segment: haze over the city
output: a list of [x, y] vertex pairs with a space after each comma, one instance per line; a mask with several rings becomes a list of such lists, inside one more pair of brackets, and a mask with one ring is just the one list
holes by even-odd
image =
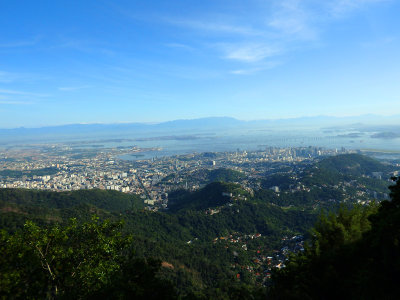
[[327, 1], [297, 0], [247, 1], [1, 1], [0, 7], [0, 128], [33, 127], [79, 123], [157, 122], [178, 119], [187, 119], [218, 116], [228, 116], [243, 120], [287, 118], [324, 115], [341, 117], [368, 114], [395, 115], [400, 113], [400, 35], [400, 2], [388, 0], [333, 0]]

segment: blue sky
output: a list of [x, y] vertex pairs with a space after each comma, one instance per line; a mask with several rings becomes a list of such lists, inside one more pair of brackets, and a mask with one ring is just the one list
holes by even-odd
[[215, 116], [229, 116], [244, 120], [257, 119], [269, 119], [321, 115], [345, 116], [371, 113], [389, 115], [400, 114], [400, 1], [382, 0], [260, 0], [198, 1], [182, 0], [154, 1], [61, 1], [24, 1], [2, 0], [0, 4], [0, 127], [6, 128], [22, 126], [31, 127], [76, 123], [153, 122], [176, 119]]

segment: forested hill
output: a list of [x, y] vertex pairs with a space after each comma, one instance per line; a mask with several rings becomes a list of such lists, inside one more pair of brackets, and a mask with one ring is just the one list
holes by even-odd
[[351, 210], [342, 209], [337, 215], [322, 215], [313, 230], [313, 237], [305, 251], [296, 255], [292, 255], [285, 269], [277, 270], [274, 275], [274, 285], [270, 294], [273, 299], [399, 299], [400, 289], [398, 282], [400, 275], [400, 178], [397, 178], [396, 185], [391, 186], [391, 201], [384, 201], [379, 205], [373, 205], [362, 207], [356, 207]]
[[[315, 299], [325, 298], [323, 289], [331, 282], [345, 291], [347, 287], [338, 283], [342, 276], [350, 287], [363, 278], [368, 286], [373, 286], [374, 278], [381, 281], [383, 287], [394, 288], [382, 272], [397, 276], [396, 243], [398, 232], [397, 215], [392, 215], [391, 208], [397, 208], [400, 182], [392, 189], [395, 202], [385, 202], [381, 207], [371, 202], [373, 195], [388, 193], [388, 178], [393, 170], [374, 160], [358, 155], [346, 155], [326, 158], [313, 165], [307, 165], [296, 173], [292, 169], [265, 177], [256, 190], [244, 185], [239, 181], [243, 174], [225, 170], [205, 173], [205, 182], [222, 175], [240, 183], [212, 182], [193, 192], [179, 190], [170, 193], [168, 209], [156, 212], [146, 209], [140, 196], [111, 191], [85, 190], [70, 192], [58, 192], [12, 189], [0, 189], [0, 249], [3, 254], [0, 264], [0, 298], [52, 298], [57, 289], [61, 298], [100, 298], [118, 294], [121, 299], [132, 297], [139, 299], [175, 298], [186, 299], [265, 299], [268, 285], [275, 283], [271, 296], [280, 299], [290, 299], [292, 295], [298, 295], [301, 300], [311, 293]], [[292, 257], [294, 263], [278, 272], [273, 268], [284, 266], [290, 251], [304, 250], [304, 256]], [[322, 209], [333, 212], [329, 216], [320, 220], [310, 236], [309, 232]], [[337, 217], [338, 207], [344, 204], [350, 208], [360, 200], [363, 205], [351, 210], [342, 207]], [[343, 276], [342, 271], [347, 266], [359, 277]], [[329, 293], [343, 299], [343, 293], [333, 289]], [[379, 263], [363, 264], [372, 257]], [[270, 185], [279, 186], [279, 191], [269, 189]], [[310, 249], [305, 244], [305, 238], [310, 238]], [[51, 268], [51, 273], [43, 267], [47, 262]], [[383, 179], [373, 178], [376, 171]], [[299, 285], [292, 286], [293, 280], [298, 280]], [[371, 269], [377, 277], [368, 275]], [[367, 251], [371, 245], [374, 253]], [[326, 264], [332, 269], [323, 269]], [[274, 281], [269, 280], [274, 273]]]
[[92, 205], [100, 209], [103, 209], [112, 212], [119, 212], [135, 208], [144, 208], [144, 202], [137, 195], [121, 193], [116, 191], [95, 189], [93, 190], [82, 190], [67, 192], [57, 192], [19, 189], [0, 189], [0, 200], [3, 206], [7, 203], [11, 205], [32, 206], [41, 206], [53, 209], [61, 209], [72, 208], [78, 205], [83, 204]]
[[192, 193], [183, 191], [177, 191], [170, 194], [169, 205], [169, 211], [190, 210], [202, 210], [224, 205], [233, 200], [231, 199], [242, 200], [250, 198], [250, 194], [239, 185], [238, 184], [219, 182], [215, 182], [209, 184], [203, 188]]
[[[52, 228], [57, 224], [61, 224], [63, 228], [68, 228], [68, 219], [75, 217], [78, 223], [88, 222], [95, 212], [101, 219], [124, 220], [122, 232], [133, 236], [129, 248], [135, 252], [134, 259], [156, 259], [164, 263], [164, 267], [153, 266], [157, 272], [149, 272], [152, 276], [170, 283], [175, 287], [178, 297], [191, 297], [195, 299], [213, 298], [228, 299], [243, 288], [250, 296], [260, 288], [264, 276], [254, 275], [263, 272], [262, 257], [267, 257], [282, 247], [282, 236], [292, 236], [305, 233], [315, 220], [315, 213], [304, 212], [300, 210], [286, 210], [268, 203], [257, 203], [244, 198], [251, 196], [236, 184], [212, 183], [191, 195], [192, 202], [185, 198], [182, 205], [176, 211], [162, 212], [151, 212], [140, 208], [140, 200], [135, 196], [120, 193], [93, 190], [65, 193], [7, 189], [1, 190], [0, 226], [11, 233], [19, 231], [27, 220], [32, 220], [43, 228]], [[7, 284], [14, 288], [8, 279], [0, 276], [0, 283]], [[4, 253], [11, 251], [6, 244], [0, 242]], [[12, 268], [3, 270], [4, 275], [11, 273]], [[110, 202], [103, 203], [107, 196]], [[34, 236], [22, 238], [30, 240]], [[15, 256], [15, 264], [20, 259]], [[112, 277], [111, 269], [107, 274]], [[259, 257], [255, 263], [254, 257]]]
[[241, 172], [234, 170], [223, 168], [217, 168], [219, 169], [207, 170], [198, 170], [194, 175], [199, 178], [203, 177], [204, 183], [219, 182], [237, 182], [246, 178], [245, 174]]
[[367, 156], [358, 154], [344, 154], [342, 155], [332, 156], [325, 159], [316, 164], [316, 167], [323, 169], [327, 171], [345, 175], [361, 176], [366, 175], [370, 175], [376, 172], [381, 172], [385, 174], [391, 171], [392, 169], [391, 167], [382, 163], [377, 160]]
[[23, 225], [26, 220], [34, 220], [42, 224], [56, 222], [64, 222], [71, 218], [76, 217], [82, 220], [89, 220], [92, 214], [107, 215], [122, 213], [128, 210], [145, 208], [143, 201], [138, 195], [126, 194], [115, 191], [97, 190], [83, 190], [68, 192], [58, 192], [18, 189], [0, 189], [0, 228], [5, 228], [9, 230], [14, 230]]

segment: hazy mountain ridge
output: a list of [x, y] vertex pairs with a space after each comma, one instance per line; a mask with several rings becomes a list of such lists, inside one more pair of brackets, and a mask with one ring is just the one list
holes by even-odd
[[252, 120], [245, 121], [230, 117], [210, 117], [191, 119], [180, 119], [157, 123], [152, 124], [136, 122], [128, 123], [105, 123], [75, 124], [58, 125], [54, 126], [32, 127], [4, 128], [0, 128], [0, 134], [13, 133], [23, 133], [68, 132], [87, 130], [87, 131], [98, 130], [149, 129], [156, 129], [177, 128], [181, 129], [188, 128], [212, 128], [221, 126], [226, 127], [247, 125], [246, 126], [266, 125], [281, 124], [313, 124], [319, 126], [328, 123], [337, 123], [346, 122], [354, 125], [363, 126], [373, 123], [400, 123], [400, 115], [391, 116], [363, 115], [360, 116], [343, 117], [325, 116], [297, 117], [293, 118], [272, 119]]
[[23, 139], [26, 141], [33, 141], [45, 138], [49, 140], [53, 138], [74, 138], [95, 137], [118, 136], [151, 134], [155, 135], [187, 133], [195, 131], [204, 132], [243, 129], [253, 130], [284, 129], [302, 128], [307, 129], [316, 129], [325, 128], [331, 131], [340, 131], [346, 128], [367, 132], [381, 132], [398, 131], [400, 116], [393, 116], [363, 115], [362, 116], [348, 117], [319, 116], [279, 119], [252, 120], [248, 121], [240, 120], [230, 117], [213, 117], [193, 119], [182, 119], [152, 124], [135, 122], [131, 123], [95, 124], [73, 124], [32, 128], [23, 127], [7, 129], [0, 129], [0, 138], [4, 141], [17, 141]]

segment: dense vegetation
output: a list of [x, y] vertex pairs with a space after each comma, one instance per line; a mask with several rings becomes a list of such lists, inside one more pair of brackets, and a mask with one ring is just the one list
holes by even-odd
[[237, 184], [219, 182], [215, 182], [208, 185], [207, 187], [193, 193], [182, 191], [176, 191], [170, 195], [169, 206], [169, 210], [174, 211], [183, 210], [181, 209], [190, 210], [200, 210], [208, 208], [213, 207], [221, 206], [226, 204], [230, 201], [230, 197], [222, 193], [230, 194], [231, 193], [237, 196], [250, 197], [249, 193], [244, 190]]
[[360, 176], [370, 174], [373, 172], [387, 172], [391, 170], [391, 167], [383, 164], [375, 159], [364, 155], [354, 154], [346, 154], [344, 155], [332, 156], [324, 159], [315, 165], [320, 169], [324, 169], [337, 174], [348, 175]]
[[91, 221], [80, 224], [73, 218], [66, 227], [53, 226], [49, 228], [42, 228], [29, 221], [24, 225], [24, 229], [10, 236], [5, 231], [0, 234], [0, 248], [2, 255], [0, 259], [0, 296], [5, 299], [15, 298], [20, 299], [42, 299], [46, 298], [81, 299], [100, 297], [124, 298], [131, 297], [135, 298], [164, 299], [174, 298], [174, 291], [171, 285], [157, 277], [156, 273], [160, 267], [160, 262], [153, 260], [145, 260], [132, 256], [132, 252], [129, 248], [131, 241], [130, 236], [122, 236], [120, 232], [121, 223], [99, 222], [97, 217], [93, 217]]
[[210, 170], [206, 169], [202, 169], [195, 171], [192, 175], [193, 178], [196, 178], [196, 181], [202, 184], [206, 184], [214, 182], [238, 182], [246, 178], [245, 174], [242, 172], [230, 169], [224, 168], [218, 168], [216, 169], [212, 169]]
[[[212, 181], [203, 188], [194, 192], [179, 190], [169, 194], [169, 211], [153, 212], [144, 209], [143, 201], [137, 196], [112, 191], [84, 190], [73, 192], [57, 192], [11, 189], [0, 189], [0, 252], [0, 298], [78, 298], [199, 299], [266, 299], [267, 285], [254, 273], [259, 272], [255, 260], [279, 252], [283, 237], [302, 234], [310, 237], [310, 242], [303, 252], [291, 255], [285, 269], [275, 271], [269, 296], [278, 299], [379, 298], [382, 294], [393, 300], [399, 291], [394, 278], [400, 278], [399, 244], [400, 236], [400, 179], [392, 189], [392, 201], [355, 207], [349, 199], [356, 194], [357, 186], [343, 183], [355, 182], [367, 189], [371, 188], [384, 192], [388, 182], [368, 177], [372, 172], [382, 172], [385, 177], [390, 169], [375, 161], [360, 157], [338, 156], [308, 167], [298, 177], [283, 173], [266, 177], [261, 189], [252, 192], [242, 188], [239, 184]], [[217, 169], [215, 173], [207, 172], [205, 179], [224, 177], [233, 181], [239, 180], [243, 174]], [[227, 241], [256, 235], [260, 238], [246, 240], [246, 247]], [[322, 207], [327, 212], [322, 214], [311, 233], [306, 234], [316, 221]], [[279, 194], [267, 188], [278, 184], [282, 190]]]
[[276, 299], [398, 299], [400, 292], [398, 281], [400, 274], [400, 181], [398, 177], [395, 185], [391, 187], [391, 201], [384, 201], [378, 206], [356, 207], [350, 210], [342, 209], [337, 216], [333, 215], [322, 215], [313, 230], [313, 236], [310, 244], [303, 253], [293, 255], [285, 268], [275, 273], [272, 294]]
[[18, 171], [16, 170], [8, 170], [8, 169], [0, 171], [0, 176], [17, 178], [21, 178], [24, 176], [31, 177], [36, 176], [40, 176], [51, 175], [55, 174], [59, 171], [57, 168], [53, 167], [48, 167], [50, 168], [45, 168], [33, 170]]
[[14, 231], [17, 228], [21, 228], [26, 220], [32, 220], [40, 224], [45, 224], [57, 221], [62, 223], [73, 217], [83, 220], [88, 220], [94, 213], [102, 215], [108, 215], [118, 213], [132, 209], [139, 209], [144, 207], [143, 201], [136, 195], [130, 195], [114, 191], [96, 190], [82, 190], [70, 192], [57, 192], [17, 189], [0, 189], [0, 211], [1, 215], [0, 222], [0, 228], [5, 228], [10, 231]]
[[[39, 232], [36, 236], [54, 235], [54, 229], [68, 240], [62, 242], [61, 237], [54, 239], [65, 244], [58, 245], [62, 251], [67, 251], [67, 246], [80, 248], [79, 241], [74, 235], [69, 219], [74, 216], [77, 221], [73, 225], [75, 229], [91, 225], [90, 217], [94, 213], [98, 214], [101, 220], [125, 220], [125, 226], [118, 231], [132, 236], [132, 242], [121, 251], [126, 254], [129, 248], [134, 254], [131, 259], [144, 263], [149, 260], [158, 263], [152, 265], [153, 275], [165, 286], [172, 284], [177, 291], [172, 294], [182, 297], [213, 298], [228, 299], [234, 297], [232, 293], [258, 293], [260, 286], [255, 284], [254, 278], [245, 271], [240, 271], [241, 280], [235, 279], [238, 271], [232, 270], [231, 264], [252, 265], [252, 255], [261, 249], [267, 254], [279, 248], [282, 235], [304, 232], [312, 225], [315, 215], [296, 210], [285, 211], [274, 205], [225, 196], [221, 193], [231, 193], [236, 197], [251, 196], [235, 184], [213, 183], [198, 191], [187, 195], [178, 209], [167, 212], [151, 212], [142, 209], [135, 203], [141, 201], [133, 196], [115, 192], [94, 190], [65, 193], [38, 191], [5, 189], [1, 191], [1, 226], [9, 232], [3, 236], [3, 251], [18, 252], [7, 247], [22, 247], [30, 257], [35, 255], [31, 251], [32, 244], [24, 244], [23, 241], [31, 240], [29, 230], [33, 229]], [[224, 237], [234, 234], [240, 235], [260, 233], [263, 237], [256, 241], [249, 241], [247, 252], [238, 246], [220, 242], [213, 242], [215, 238]], [[92, 290], [88, 287], [76, 286], [87, 289], [91, 293], [103, 293], [112, 286], [110, 278], [119, 278], [120, 271], [106, 274], [102, 286]], [[47, 283], [39, 286], [40, 292], [37, 297], [54, 294], [53, 280], [46, 279]], [[24, 284], [29, 276], [23, 273], [20, 281], [5, 278], [5, 283]], [[66, 283], [58, 283], [59, 296], [71, 292]], [[20, 264], [17, 258], [6, 260], [10, 262], [9, 269], [3, 269], [2, 274], [10, 273], [13, 264]], [[134, 264], [129, 262], [120, 262], [114, 267], [121, 271], [126, 264]], [[205, 214], [210, 207], [220, 211], [213, 215]], [[17, 286], [10, 285], [8, 293], [16, 293]], [[46, 273], [31, 279], [41, 281], [45, 279]], [[41, 266], [21, 265], [23, 269], [31, 267], [35, 270]], [[61, 262], [54, 268], [65, 268]], [[35, 259], [30, 262], [40, 264], [40, 259]], [[68, 278], [74, 271], [61, 276]], [[74, 240], [73, 245], [68, 242], [69, 237]], [[97, 280], [95, 275], [91, 274], [91, 280]], [[33, 220], [35, 223], [24, 223], [28, 220]], [[103, 202], [107, 197], [113, 201]], [[12, 240], [16, 238], [19, 242], [15, 244]]]

